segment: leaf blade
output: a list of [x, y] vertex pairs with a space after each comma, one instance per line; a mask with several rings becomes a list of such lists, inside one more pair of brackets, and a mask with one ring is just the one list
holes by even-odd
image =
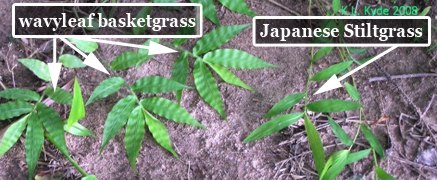
[[126, 129], [124, 141], [126, 151], [130, 165], [132, 169], [136, 170], [136, 160], [140, 152], [141, 147], [143, 139], [144, 139], [145, 131], [145, 119], [142, 107], [141, 106], [137, 106], [131, 113], [128, 120], [126, 125]]
[[85, 53], [91, 53], [98, 49], [98, 43], [84, 40], [79, 39], [69, 38], [68, 40], [73, 44], [75, 44], [77, 48], [84, 52]]
[[49, 72], [48, 65], [45, 63], [39, 60], [35, 59], [18, 59], [19, 62], [31, 71], [32, 71], [34, 75], [35, 75], [42, 80], [46, 81], [47, 82], [51, 81], [50, 73]]
[[86, 67], [86, 66], [80, 58], [74, 55], [70, 54], [64, 54], [59, 57], [59, 60], [63, 65], [64, 66], [68, 68], [81, 68]]
[[175, 91], [180, 90], [187, 88], [185, 85], [170, 79], [165, 78], [160, 76], [148, 76], [142, 78], [138, 80], [133, 84], [132, 89], [134, 92], [151, 93], [162, 93]]
[[41, 98], [39, 94], [31, 90], [26, 89], [14, 88], [11, 88], [0, 91], [0, 98], [10, 99], [14, 100], [31, 101], [37, 101]]
[[322, 142], [319, 134], [313, 123], [310, 121], [306, 115], [304, 115], [304, 124], [309, 144], [310, 144], [310, 148], [312, 152], [315, 165], [317, 171], [320, 175], [322, 173], [325, 165], [325, 156]]
[[218, 65], [229, 68], [244, 69], [255, 69], [275, 67], [275, 66], [271, 64], [266, 62], [263, 60], [244, 51], [239, 50], [235, 49], [220, 49], [207, 53], [203, 58], [203, 60], [211, 64]]
[[215, 6], [213, 1], [211, 0], [191, 0], [192, 3], [198, 3], [202, 4], [203, 10], [203, 16], [205, 16], [205, 17], [216, 25], [220, 25], [220, 21], [217, 15], [216, 10], [216, 6]]
[[222, 26], [213, 30], [210, 32], [204, 35], [201, 39], [197, 41], [194, 48], [193, 49], [194, 54], [196, 55], [200, 55], [209, 51], [216, 49], [226, 43], [231, 39], [234, 37], [249, 26], [249, 24], [244, 24], [244, 25]]
[[307, 105], [307, 108], [312, 111], [315, 112], [341, 112], [345, 111], [354, 110], [358, 109], [362, 107], [361, 104], [358, 103], [353, 101], [348, 101], [333, 99], [327, 99], [325, 100], [321, 100], [313, 102]]
[[327, 68], [322, 70], [317, 73], [312, 77], [311, 76], [311, 80], [315, 81], [319, 81], [326, 80], [333, 76], [333, 75], [338, 74], [344, 71], [350, 67], [352, 65], [353, 61], [348, 61], [344, 62], [340, 62], [342, 63], [335, 64]]
[[250, 10], [250, 9], [247, 3], [243, 0], [219, 0], [220, 3], [232, 11], [243, 14], [247, 15], [251, 17], [255, 16], [256, 14], [254, 11]]
[[311, 62], [312, 60], [312, 62], [316, 62], [318, 61], [324, 57], [328, 55], [332, 52], [333, 48], [334, 47], [323, 47], [321, 48], [316, 52], [312, 58]]
[[[171, 79], [184, 85], [186, 85], [187, 80], [189, 75], [189, 56], [188, 52], [183, 51], [173, 65]], [[177, 90], [175, 94], [176, 94], [177, 101], [180, 102], [182, 97], [183, 90]]]
[[379, 167], [376, 167], [375, 170], [377, 176], [382, 180], [396, 180], [396, 178], [395, 178], [388, 173], [383, 169]]
[[359, 101], [361, 100], [361, 96], [357, 88], [349, 83], [346, 82], [344, 85], [346, 90], [351, 98], [355, 101]]
[[380, 157], [384, 158], [384, 150], [381, 144], [378, 139], [373, 133], [367, 125], [361, 124], [361, 131], [371, 146], [376, 152]]
[[20, 116], [20, 115], [31, 112], [33, 109], [33, 105], [29, 103], [21, 101], [11, 101], [13, 102], [9, 102], [1, 104], [0, 105], [0, 121]]
[[335, 135], [340, 141], [341, 142], [346, 145], [351, 146], [353, 143], [352, 139], [350, 138], [340, 125], [336, 122], [330, 117], [328, 117], [328, 124], [331, 126], [332, 130]]
[[70, 128], [71, 128], [72, 125], [76, 123], [81, 119], [85, 117], [86, 112], [85, 111], [85, 107], [82, 95], [81, 88], [79, 84], [79, 82], [77, 78], [76, 77], [74, 82], [73, 89], [73, 97], [71, 109], [69, 115], [67, 122], [67, 127]]
[[289, 109], [295, 105], [299, 102], [305, 97], [305, 93], [298, 93], [294, 94], [291, 94], [287, 96], [274, 105], [266, 114], [264, 117], [266, 118], [270, 118], [283, 112]]
[[168, 131], [165, 125], [149, 113], [148, 112], [144, 112], [146, 123], [148, 128], [156, 142], [163, 148], [169, 152], [175, 157], [178, 158], [178, 156], [176, 152], [173, 148]]
[[42, 149], [44, 141], [44, 132], [42, 123], [39, 119], [36, 114], [31, 114], [28, 118], [28, 124], [26, 133], [25, 150], [25, 157], [28, 168], [28, 173], [29, 179], [33, 179], [34, 175], [35, 175], [35, 171]]
[[252, 92], [256, 91], [248, 85], [238, 77], [230, 71], [227, 69], [219, 65], [215, 65], [210, 63], [207, 63], [224, 81], [229, 84], [243, 88]]
[[350, 153], [348, 156], [347, 162], [345, 163], [350, 164], [356, 162], [366, 157], [370, 154], [371, 150], [372, 149], [365, 149], [367, 150], [363, 150], [356, 152]]
[[62, 104], [71, 105], [73, 99], [73, 95], [70, 93], [60, 88], [58, 88], [55, 90], [54, 91], [52, 87], [48, 87], [44, 92], [49, 98], [57, 103]]
[[13, 124], [9, 126], [2, 136], [0, 140], [0, 157], [2, 157], [9, 149], [13, 147], [13, 146], [19, 139], [23, 132], [26, 127], [27, 123], [27, 115], [19, 120], [13, 123]]
[[88, 105], [96, 101], [97, 100], [105, 98], [116, 92], [125, 84], [125, 80], [123, 78], [119, 77], [111, 77], [113, 78], [109, 78], [101, 82], [94, 90], [92, 94], [86, 103], [86, 105]]

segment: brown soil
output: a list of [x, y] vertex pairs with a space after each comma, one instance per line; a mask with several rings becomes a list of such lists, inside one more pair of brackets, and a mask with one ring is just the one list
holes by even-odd
[[[123, 96], [123, 92], [87, 107], [88, 116], [81, 123], [95, 132], [97, 136], [86, 138], [79, 138], [68, 135], [67, 142], [72, 155], [86, 171], [96, 175], [101, 179], [291, 179], [314, 179], [311, 156], [308, 152], [308, 143], [303, 133], [303, 124], [300, 122], [286, 130], [255, 143], [243, 144], [242, 139], [255, 128], [265, 121], [262, 116], [273, 104], [288, 94], [304, 91], [310, 48], [262, 48], [253, 46], [251, 29], [247, 29], [223, 47], [245, 50], [279, 67], [278, 68], [252, 71], [236, 71], [236, 74], [258, 91], [253, 93], [223, 83], [219, 84], [226, 107], [228, 116], [227, 121], [220, 120], [216, 113], [201, 100], [195, 91], [185, 91], [182, 104], [192, 115], [208, 128], [201, 130], [164, 121], [169, 129], [172, 141], [181, 158], [177, 160], [157, 145], [147, 134], [137, 161], [139, 173], [137, 176], [130, 168], [125, 153], [122, 133], [112, 140], [102, 155], [98, 154], [105, 117], [118, 99]], [[369, 83], [369, 77], [384, 76], [384, 72], [392, 75], [437, 72], [436, 52], [427, 52], [425, 48], [398, 48], [374, 64], [356, 74], [355, 79], [362, 94], [367, 121], [371, 123], [385, 116], [389, 119], [382, 124], [372, 125], [388, 154], [381, 162], [382, 167], [399, 179], [425, 178], [430, 179], [437, 177], [436, 164], [423, 168], [424, 164], [416, 160], [423, 151], [436, 148], [431, 131], [436, 131], [437, 97], [423, 117], [419, 120], [417, 111], [423, 112], [430, 102], [432, 96], [436, 94], [437, 78], [421, 78], [401, 79]], [[0, 79], [6, 86], [39, 89], [43, 84], [15, 60], [20, 57], [27, 57], [40, 48], [36, 56], [49, 62], [50, 57], [43, 58], [44, 50], [50, 55], [51, 47], [43, 48], [44, 40], [26, 40], [14, 39], [10, 37], [11, 28], [10, 13], [12, 2], [0, 0], [0, 14], [3, 18], [0, 27], [0, 52], [4, 57], [0, 56]], [[177, 55], [158, 55], [151, 61], [138, 68], [115, 74], [123, 76], [131, 82], [143, 76], [154, 75], [170, 77], [172, 64]], [[23, 143], [19, 142], [4, 157], [0, 158], [0, 179], [26, 179], [26, 171]], [[77, 74], [81, 82], [84, 95], [89, 96], [96, 85], [108, 76], [88, 68], [75, 71], [64, 71], [59, 84], [64, 84]], [[65, 178], [77, 178], [78, 173], [52, 148], [48, 144], [45, 148], [59, 159], [42, 157], [42, 161], [48, 164], [39, 166], [39, 173], [56, 170]], [[372, 161], [370, 157], [363, 161], [347, 167], [341, 178], [373, 177]], [[290, 15], [290, 13], [270, 3], [255, 0], [247, 1], [258, 15]], [[250, 23], [251, 18], [220, 8], [218, 13], [224, 25]], [[99, 59], [107, 64], [123, 51], [132, 49], [101, 44], [98, 51]], [[334, 137], [324, 121], [318, 121], [317, 125], [321, 128], [320, 132], [329, 152], [343, 148]], [[284, 1], [283, 3], [292, 9], [306, 15], [307, 1]], [[312, 98], [317, 99], [329, 97], [349, 98], [343, 89]], [[315, 70], [338, 61], [339, 57], [331, 55], [326, 59], [315, 65]], [[341, 124], [352, 136], [356, 129], [356, 122], [345, 120]], [[334, 114], [337, 119], [353, 118], [358, 112]], [[360, 145], [353, 150], [368, 148], [365, 139], [359, 138]], [[213, 26], [207, 21], [205, 31], [210, 30]], [[10, 122], [0, 122], [0, 128], [4, 128]], [[67, 112], [59, 106], [61, 114], [66, 117]], [[437, 8], [433, 6], [432, 15], [437, 14]], [[194, 87], [192, 77], [187, 84]], [[191, 47], [196, 40], [191, 40], [187, 47]], [[143, 40], [123, 40], [139, 43]], [[166, 94], [163, 96], [174, 99], [173, 95]], [[302, 103], [293, 110], [301, 110]], [[400, 117], [403, 113], [413, 118]]]

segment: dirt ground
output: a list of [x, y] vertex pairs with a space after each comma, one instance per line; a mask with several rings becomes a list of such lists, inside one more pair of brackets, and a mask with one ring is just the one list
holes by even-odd
[[[102, 154], [98, 154], [105, 116], [118, 99], [123, 96], [123, 92], [87, 107], [88, 116], [80, 123], [95, 132], [96, 136], [85, 138], [67, 136], [67, 143], [72, 155], [86, 171], [102, 179], [315, 179], [310, 153], [301, 122], [263, 140], [243, 145], [242, 140], [255, 128], [265, 121], [262, 116], [273, 104], [288, 94], [304, 91], [309, 61], [310, 48], [275, 48], [253, 47], [251, 29], [247, 29], [223, 47], [245, 50], [279, 67], [278, 68], [249, 71], [234, 71], [239, 76], [258, 92], [253, 93], [219, 82], [228, 115], [227, 121], [221, 120], [215, 112], [203, 102], [195, 91], [186, 91], [183, 96], [182, 105], [207, 128], [201, 130], [164, 121], [169, 129], [173, 143], [180, 156], [180, 160], [175, 159], [156, 144], [150, 135], [146, 135], [137, 163], [139, 172], [138, 176], [130, 169], [124, 148], [123, 133], [114, 138]], [[377, 82], [369, 82], [369, 78], [390, 75], [426, 73], [437, 73], [437, 52], [428, 52], [426, 48], [398, 48], [374, 64], [357, 73], [354, 77], [362, 94], [366, 117], [370, 124], [386, 116], [386, 121], [371, 126], [378, 136], [388, 155], [382, 160], [381, 167], [400, 179], [435, 179], [437, 175], [437, 152], [434, 132], [437, 132], [437, 97], [431, 103], [431, 98], [437, 95], [437, 77], [396, 79]], [[20, 0], [9, 1], [0, 0], [0, 17], [8, 17], [0, 21], [0, 80], [8, 87], [17, 87], [38, 89], [45, 85], [17, 62], [17, 58], [26, 57], [37, 51], [36, 57], [44, 57], [44, 51], [49, 55], [44, 60], [50, 62], [50, 43], [44, 48], [46, 40], [12, 39], [10, 15], [12, 3], [24, 1]], [[172, 65], [178, 54], [158, 55], [141, 67], [122, 72], [110, 72], [125, 77], [131, 83], [140, 77], [151, 75], [170, 77]], [[22, 140], [0, 159], [0, 179], [26, 179], [27, 173]], [[56, 172], [65, 179], [77, 179], [79, 174], [47, 143], [45, 150], [55, 155], [56, 159], [43, 155], [38, 170], [39, 174]], [[108, 76], [88, 68], [78, 70], [63, 71], [60, 84], [64, 84], [78, 74], [86, 98], [89, 96], [96, 85]], [[342, 174], [341, 179], [368, 179], [373, 177], [371, 157], [349, 166]], [[287, 11], [267, 1], [249, 0], [250, 7], [259, 15], [273, 15], [278, 16], [293, 15]], [[326, 122], [321, 120], [316, 122], [328, 152], [343, 148], [336, 140]], [[121, 52], [133, 49], [101, 44], [97, 54], [103, 63], [108, 64]], [[219, 8], [219, 17], [224, 25], [251, 23], [251, 18], [233, 13], [223, 8]], [[357, 112], [333, 114], [338, 120], [344, 119], [341, 124], [352, 136], [355, 131]], [[295, 11], [306, 15], [307, 1], [296, 1], [279, 1]], [[344, 90], [338, 90], [310, 98], [317, 99], [332, 97], [348, 98]], [[314, 66], [316, 70], [339, 61], [338, 57], [334, 54]], [[365, 140], [360, 137], [359, 144], [354, 150], [363, 149], [368, 146]], [[431, 14], [437, 16], [437, 8], [434, 2]], [[58, 107], [64, 117], [69, 113], [64, 108]], [[205, 32], [213, 27], [210, 22], [206, 22]], [[0, 122], [0, 130], [9, 124], [7, 122]], [[126, 40], [126, 42], [140, 43], [144, 40]], [[194, 87], [192, 76], [187, 84]], [[191, 40], [186, 47], [191, 47], [196, 40]], [[380, 52], [385, 48], [377, 48], [374, 53]], [[171, 93], [163, 96], [174, 99]], [[301, 110], [301, 103], [294, 110]], [[312, 89], [318, 89], [315, 84]]]

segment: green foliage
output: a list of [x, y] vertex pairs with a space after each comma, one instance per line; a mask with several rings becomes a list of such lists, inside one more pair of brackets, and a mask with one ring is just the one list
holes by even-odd
[[327, 68], [320, 71], [314, 75], [311, 79], [311, 80], [316, 81], [320, 81], [329, 79], [332, 75], [338, 74], [344, 71], [350, 67], [352, 65], [353, 61], [345, 61], [347, 62], [342, 62], [331, 66]]
[[211, 72], [205, 64], [201, 59], [197, 59], [194, 65], [193, 76], [194, 74], [194, 80], [196, 87], [197, 90], [199, 94], [205, 102], [218, 112], [218, 114], [223, 118], [227, 117], [224, 108], [224, 104], [221, 97], [220, 91], [218, 87], [217, 83], [213, 76]]
[[333, 132], [340, 141], [344, 144], [350, 146], [354, 143], [353, 142], [352, 140], [341, 127], [341, 126], [330, 117], [328, 117], [328, 122], [331, 127]]
[[86, 67], [86, 66], [80, 58], [74, 55], [68, 54], [64, 54], [59, 57], [59, 60], [63, 65], [64, 66], [68, 68], [81, 68]]
[[175, 150], [173, 149], [168, 131], [165, 125], [149, 113], [145, 111], [145, 120], [148, 128], [156, 142], [162, 147], [171, 153], [174, 157], [178, 157], [178, 156]]
[[341, 8], [341, 0], [333, 0], [332, 5], [332, 9], [335, 15]]
[[152, 112], [167, 119], [175, 122], [180, 123], [191, 125], [197, 127], [203, 128], [203, 125], [202, 125], [195, 119], [183, 108], [179, 105], [178, 104], [164, 98], [156, 97], [151, 97], [153, 98], [148, 98], [141, 100], [140, 104], [147, 110]]
[[346, 82], [344, 85], [344, 86], [346, 90], [350, 96], [354, 101], [359, 101], [361, 100], [361, 96], [357, 88], [354, 86]]
[[209, 67], [211, 67], [223, 80], [224, 81], [229, 84], [241, 87], [248, 90], [252, 92], [256, 91], [253, 89], [239, 78], [234, 74], [230, 71], [224, 67], [219, 65], [215, 65], [210, 63], [207, 63]]
[[249, 7], [244, 0], [218, 0], [222, 5], [226, 7], [232, 11], [243, 14], [247, 15], [252, 17], [256, 15]]
[[347, 160], [349, 152], [349, 150], [341, 150], [332, 154], [328, 159], [321, 174], [319, 179], [326, 180], [332, 180], [342, 172], [346, 165]]
[[378, 155], [383, 158], [384, 156], [384, 148], [383, 150], [382, 146], [377, 138], [369, 128], [367, 125], [363, 124], [361, 126], [361, 131], [371, 146], [373, 150], [375, 150]]
[[362, 150], [357, 152], [349, 153], [348, 158], [346, 163], [349, 164], [354, 163], [366, 157], [370, 154], [371, 150], [372, 149], [365, 149], [367, 150]]
[[119, 77], [111, 77], [113, 78], [109, 78], [101, 82], [94, 90], [92, 94], [86, 103], [87, 106], [97, 100], [107, 97], [116, 92], [125, 84], [125, 80], [123, 78]]
[[244, 25], [222, 26], [213, 30], [210, 32], [204, 35], [201, 39], [197, 41], [193, 50], [194, 54], [196, 55], [200, 55], [205, 53], [216, 49], [226, 43], [242, 31], [248, 27], [249, 27], [249, 23]]
[[48, 96], [49, 98], [57, 103], [62, 104], [71, 105], [73, 99], [73, 95], [70, 93], [60, 88], [55, 89], [57, 90], [52, 90], [54, 89], [50, 87], [44, 91], [44, 94]]
[[429, 12], [431, 8], [431, 6], [426, 7], [420, 14], [417, 15], [420, 16], [426, 16]]
[[90, 53], [93, 52], [98, 49], [99, 46], [98, 45], [96, 42], [92, 42], [84, 40], [71, 38], [69, 39], [68, 39], [71, 43], [75, 45], [78, 49], [86, 53]]
[[388, 173], [386, 171], [379, 167], [376, 167], [375, 170], [376, 175], [382, 180], [396, 180], [396, 178], [395, 178]]
[[31, 101], [37, 101], [41, 98], [38, 93], [35, 92], [31, 90], [26, 89], [12, 88], [10, 89], [6, 89], [2, 91], [0, 91], [0, 98], [10, 99], [12, 100]]
[[[143, 7], [138, 13], [136, 16], [137, 19], [142, 18], [146, 18], [148, 14], [149, 16], [151, 13], [151, 8], [149, 7]], [[133, 34], [136, 35], [141, 35], [145, 33], [147, 29], [147, 26], [135, 26], [137, 27], [133, 27]]]
[[31, 71], [39, 78], [42, 80], [47, 81], [47, 82], [52, 80], [51, 79], [49, 71], [48, 66], [47, 64], [39, 60], [35, 59], [18, 59], [19, 62]]
[[246, 52], [240, 50], [232, 49], [221, 49], [211, 52], [207, 53], [203, 58], [204, 61], [212, 64], [224, 66], [223, 67], [242, 69], [253, 69], [266, 68], [273, 67], [275, 66], [262, 60]]
[[291, 94], [287, 96], [274, 105], [266, 114], [264, 117], [265, 118], [270, 118], [279, 114], [285, 111], [286, 111], [301, 101], [305, 96], [305, 94], [303, 93], [297, 93], [295, 94]]
[[319, 174], [322, 174], [325, 164], [325, 156], [322, 142], [319, 134], [317, 130], [314, 125], [309, 118], [305, 115], [304, 118], [304, 124], [308, 140], [313, 157], [316, 169]]
[[332, 52], [333, 48], [334, 47], [323, 47], [321, 48], [316, 52], [312, 58], [311, 62], [312, 60], [312, 62], [316, 62], [328, 55]]
[[92, 136], [94, 134], [93, 132], [82, 125], [78, 123], [74, 123], [69, 129], [66, 124], [65, 126], [64, 124], [64, 130], [69, 133], [76, 136], [86, 137], [87, 136]]
[[69, 115], [67, 122], [67, 128], [69, 128], [74, 124], [76, 123], [81, 119], [85, 117], [85, 107], [80, 86], [77, 78], [76, 77], [74, 82], [73, 89], [73, 97], [71, 109]]
[[[177, 60], [175, 62], [172, 69], [172, 74], [171, 79], [177, 82], [182, 84], [186, 84], [189, 74], [189, 56], [188, 52], [182, 52], [179, 56]], [[182, 97], [183, 90], [177, 90], [176, 93], [176, 97], [178, 102], [180, 102]]]
[[[153, 56], [149, 56], [148, 54], [148, 50], [146, 49], [139, 49], [138, 52], [124, 52], [113, 60], [110, 65], [113, 70], [125, 70], [133, 67], [137, 67], [150, 60]], [[159, 42], [159, 40], [155, 39], [149, 39], [143, 44], [147, 46], [148, 46], [150, 42], [150, 41]]]
[[216, 6], [214, 4], [213, 0], [191, 0], [192, 3], [198, 3], [202, 4], [203, 8], [203, 14], [206, 18], [212, 22], [217, 25], [220, 25], [220, 21], [217, 16], [216, 10]]
[[144, 137], [145, 133], [145, 118], [142, 107], [141, 106], [137, 106], [131, 113], [128, 120], [126, 127], [125, 137], [124, 139], [126, 152], [132, 169], [136, 169], [136, 160], [139, 154]]
[[26, 161], [28, 168], [29, 180], [33, 179], [38, 160], [39, 159], [44, 141], [44, 131], [43, 126], [41, 121], [37, 116], [36, 114], [30, 114], [30, 115], [27, 120], [28, 122], [26, 134], [25, 149]]
[[173, 80], [158, 76], [147, 76], [149, 77], [144, 77], [138, 80], [133, 84], [132, 89], [134, 92], [151, 93], [162, 93], [176, 91], [184, 89], [188, 87], [178, 82], [174, 81]]
[[298, 121], [303, 115], [303, 113], [293, 113], [295, 114], [290, 114], [278, 116], [271, 120], [261, 125], [257, 128], [245, 138], [243, 142], [246, 143], [260, 139], [261, 139], [279, 131], [285, 128]]
[[1, 104], [0, 105], [0, 121], [2, 120], [6, 120], [12, 118], [17, 117], [26, 113], [32, 112], [33, 108], [32, 104], [26, 102], [20, 101], [11, 101], [13, 102], [9, 102]]
[[354, 110], [361, 108], [361, 104], [358, 103], [353, 101], [348, 101], [333, 99], [330, 99], [326, 100], [321, 100], [313, 102], [307, 105], [307, 108], [312, 111], [315, 112], [341, 112], [345, 111]]
[[8, 127], [2, 136], [0, 140], [0, 157], [2, 157], [18, 140], [26, 127], [27, 123], [27, 117], [29, 116], [25, 116]]

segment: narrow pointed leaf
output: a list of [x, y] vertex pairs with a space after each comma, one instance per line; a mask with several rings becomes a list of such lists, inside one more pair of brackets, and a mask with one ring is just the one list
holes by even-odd
[[356, 152], [350, 153], [348, 156], [347, 162], [345, 163], [349, 164], [357, 162], [360, 160], [365, 158], [370, 154], [371, 150], [372, 149], [365, 149], [367, 150], [363, 150]]
[[344, 85], [346, 90], [351, 98], [355, 101], [359, 101], [361, 100], [361, 96], [357, 88], [354, 86], [346, 82]]
[[227, 42], [249, 26], [249, 24], [245, 24], [243, 25], [223, 26], [219, 27], [204, 35], [201, 39], [197, 41], [193, 50], [194, 54], [196, 55], [200, 55], [212, 50], [214, 50], [218, 48]]
[[312, 62], [316, 62], [328, 55], [332, 52], [333, 48], [334, 47], [323, 47], [321, 48], [316, 52], [312, 58]]
[[191, 125], [197, 127], [203, 128], [203, 125], [202, 125], [195, 119], [182, 107], [178, 104], [171, 101], [167, 99], [159, 97], [153, 97], [151, 98], [147, 98], [140, 101], [141, 105], [147, 110], [152, 112], [157, 115], [161, 116], [167, 119], [175, 122], [180, 123]]
[[137, 67], [151, 59], [135, 52], [123, 52], [122, 54], [118, 56], [112, 61], [110, 65], [113, 70], [124, 70], [128, 69], [132, 67]]
[[117, 102], [109, 113], [106, 119], [104, 126], [103, 136], [102, 143], [100, 148], [100, 152], [102, 152], [111, 139], [115, 137], [118, 133], [125, 125], [131, 113], [136, 106], [136, 97], [134, 96], [127, 96]]
[[42, 123], [36, 114], [32, 114], [27, 119], [28, 123], [26, 135], [25, 140], [25, 149], [26, 161], [28, 169], [28, 175], [29, 179], [33, 179], [39, 158], [41, 153], [42, 147], [44, 143], [44, 131]]
[[195, 61], [193, 73], [195, 85], [197, 90], [199, 94], [205, 102], [209, 105], [223, 118], [225, 118], [226, 114], [224, 109], [224, 105], [217, 83], [212, 74], [208, 68], [202, 61], [203, 60], [199, 59]]
[[[189, 54], [188, 53], [184, 51], [180, 55], [173, 65], [172, 71], [172, 75], [171, 79], [184, 85], [186, 84], [188, 78], [189, 72], [189, 66], [188, 62], [189, 58]], [[176, 97], [179, 103], [181, 101], [183, 90], [177, 90], [176, 93]]]
[[220, 65], [224, 67], [240, 69], [256, 69], [274, 67], [276, 66], [266, 62], [265, 61], [246, 52], [240, 50], [234, 49], [220, 49], [207, 53], [203, 58], [203, 60], [211, 64]]
[[162, 93], [175, 91], [180, 90], [187, 88], [185, 85], [180, 83], [173, 80], [158, 76], [147, 76], [149, 77], [144, 77], [138, 80], [133, 84], [132, 89], [134, 92], [151, 93]]
[[252, 17], [256, 15], [256, 13], [251, 10], [244, 0], [219, 0], [220, 3], [232, 11], [238, 13], [247, 15]]
[[92, 131], [88, 129], [82, 125], [78, 123], [76, 123], [72, 125], [71, 128], [68, 128], [67, 125], [64, 125], [64, 130], [69, 133], [73, 135], [83, 137], [92, 136], [94, 134], [93, 131]]
[[168, 131], [165, 125], [149, 113], [145, 111], [145, 118], [147, 126], [150, 132], [157, 143], [162, 147], [171, 153], [174, 157], [178, 157], [177, 153], [176, 152], [173, 148]]
[[145, 119], [143, 110], [141, 106], [137, 106], [131, 113], [128, 120], [126, 127], [126, 129], [124, 141], [126, 152], [132, 169], [136, 170], [136, 160], [139, 154], [144, 137], [145, 133]]
[[341, 8], [341, 1], [339, 0], [333, 0], [332, 7], [334, 14], [338, 12]]
[[303, 115], [303, 113], [296, 113], [294, 114], [289, 114], [276, 117], [273, 119], [259, 126], [246, 137], [243, 142], [246, 143], [260, 139], [261, 139], [279, 131], [285, 128], [298, 121]]
[[357, 54], [366, 54], [368, 51], [366, 49], [358, 48], [353, 48], [349, 47], [347, 48], [350, 53]]
[[21, 115], [27, 113], [31, 112], [33, 109], [33, 105], [29, 103], [20, 101], [17, 101], [13, 102], [9, 102], [1, 104], [0, 105], [0, 120], [4, 120], [16, 117]]
[[95, 51], [99, 47], [97, 43], [79, 39], [69, 38], [71, 39], [67, 39], [73, 44], [75, 44], [76, 47], [85, 53], [90, 53]]
[[340, 63], [331, 66], [327, 68], [320, 71], [314, 75], [311, 79], [311, 80], [315, 81], [319, 81], [326, 80], [333, 76], [333, 75], [338, 74], [344, 71], [350, 67], [352, 65], [353, 61], [348, 61]]
[[0, 157], [2, 157], [18, 140], [26, 127], [27, 121], [27, 117], [29, 116], [25, 116], [8, 127], [2, 136], [0, 136]]
[[301, 101], [305, 96], [305, 94], [303, 93], [297, 93], [295, 94], [291, 94], [287, 96], [274, 105], [266, 114], [264, 117], [266, 118], [270, 118], [279, 114], [285, 111], [286, 111]]
[[41, 98], [38, 93], [35, 92], [31, 90], [25, 89], [13, 88], [9, 88], [11, 89], [6, 89], [2, 91], [0, 91], [0, 98], [10, 99], [14, 100], [31, 101], [37, 101]]
[[310, 148], [312, 152], [313, 157], [316, 169], [319, 174], [321, 174], [325, 165], [325, 156], [322, 142], [319, 134], [313, 123], [305, 116], [304, 117], [304, 124], [309, 144], [310, 144]]
[[384, 150], [381, 144], [378, 139], [369, 128], [367, 125], [362, 124], [361, 127], [361, 131], [369, 143], [370, 145], [376, 152], [380, 157], [384, 158]]
[[327, 161], [324, 168], [322, 174], [321, 172], [320, 179], [323, 180], [332, 180], [336, 178], [343, 170], [345, 168], [349, 152], [348, 150], [342, 150], [332, 154]]
[[85, 117], [85, 106], [83, 100], [81, 89], [77, 77], [74, 82], [73, 91], [73, 97], [71, 109], [69, 115], [67, 122], [67, 127], [70, 128], [73, 124], [77, 122], [81, 119]]
[[63, 128], [64, 124], [61, 119], [60, 115], [53, 109], [48, 107], [43, 104], [38, 104], [36, 108], [38, 112], [37, 115], [39, 119], [42, 123], [46, 131], [46, 135], [48, 140], [65, 156], [69, 156], [68, 148], [67, 147]]
[[254, 92], [253, 88], [252, 88], [243, 81], [238, 77], [230, 71], [222, 66], [218, 65], [210, 64], [212, 63], [207, 63], [225, 82], [236, 86], [241, 87], [248, 90], [252, 92]]
[[313, 102], [307, 105], [307, 108], [312, 111], [315, 112], [341, 112], [345, 111], [354, 110], [361, 108], [361, 104], [358, 103], [353, 101], [348, 101], [333, 99], [330, 99], [326, 100], [321, 100]]
[[68, 54], [64, 54], [59, 57], [59, 60], [63, 65], [64, 66], [68, 68], [81, 68], [86, 67], [86, 66], [80, 58], [74, 55]]
[[395, 178], [388, 173], [383, 169], [379, 167], [376, 167], [375, 170], [377, 176], [382, 180], [396, 180], [396, 178]]
[[44, 92], [44, 94], [48, 96], [49, 98], [57, 103], [62, 104], [71, 105], [73, 99], [73, 95], [70, 93], [60, 88], [56, 88], [56, 90], [52, 90], [54, 89], [50, 87], [51, 88], [47, 88]]
[[336, 122], [330, 117], [328, 117], [328, 122], [331, 127], [333, 132], [335, 135], [340, 141], [341, 142], [346, 145], [351, 146], [353, 143], [352, 139], [350, 138], [340, 125]]
[[431, 6], [426, 7], [420, 14], [417, 15], [420, 16], [426, 16], [429, 12], [431, 8]]
[[216, 9], [215, 5], [214, 4], [213, 0], [191, 0], [192, 3], [198, 3], [202, 4], [203, 8], [203, 16], [204, 16], [216, 25], [220, 25], [220, 21], [217, 16]]
[[19, 59], [17, 60], [31, 71], [39, 78], [43, 80], [48, 82], [51, 81], [50, 73], [49, 72], [48, 65], [45, 63], [39, 60], [35, 59]]
[[119, 77], [111, 77], [113, 78], [109, 78], [101, 82], [94, 90], [92, 94], [88, 100], [86, 104], [87, 105], [91, 104], [92, 103], [97, 100], [107, 97], [116, 92], [125, 84], [125, 80], [123, 78]]
[[94, 175], [89, 175], [84, 177], [80, 180], [98, 180], [98, 178]]

